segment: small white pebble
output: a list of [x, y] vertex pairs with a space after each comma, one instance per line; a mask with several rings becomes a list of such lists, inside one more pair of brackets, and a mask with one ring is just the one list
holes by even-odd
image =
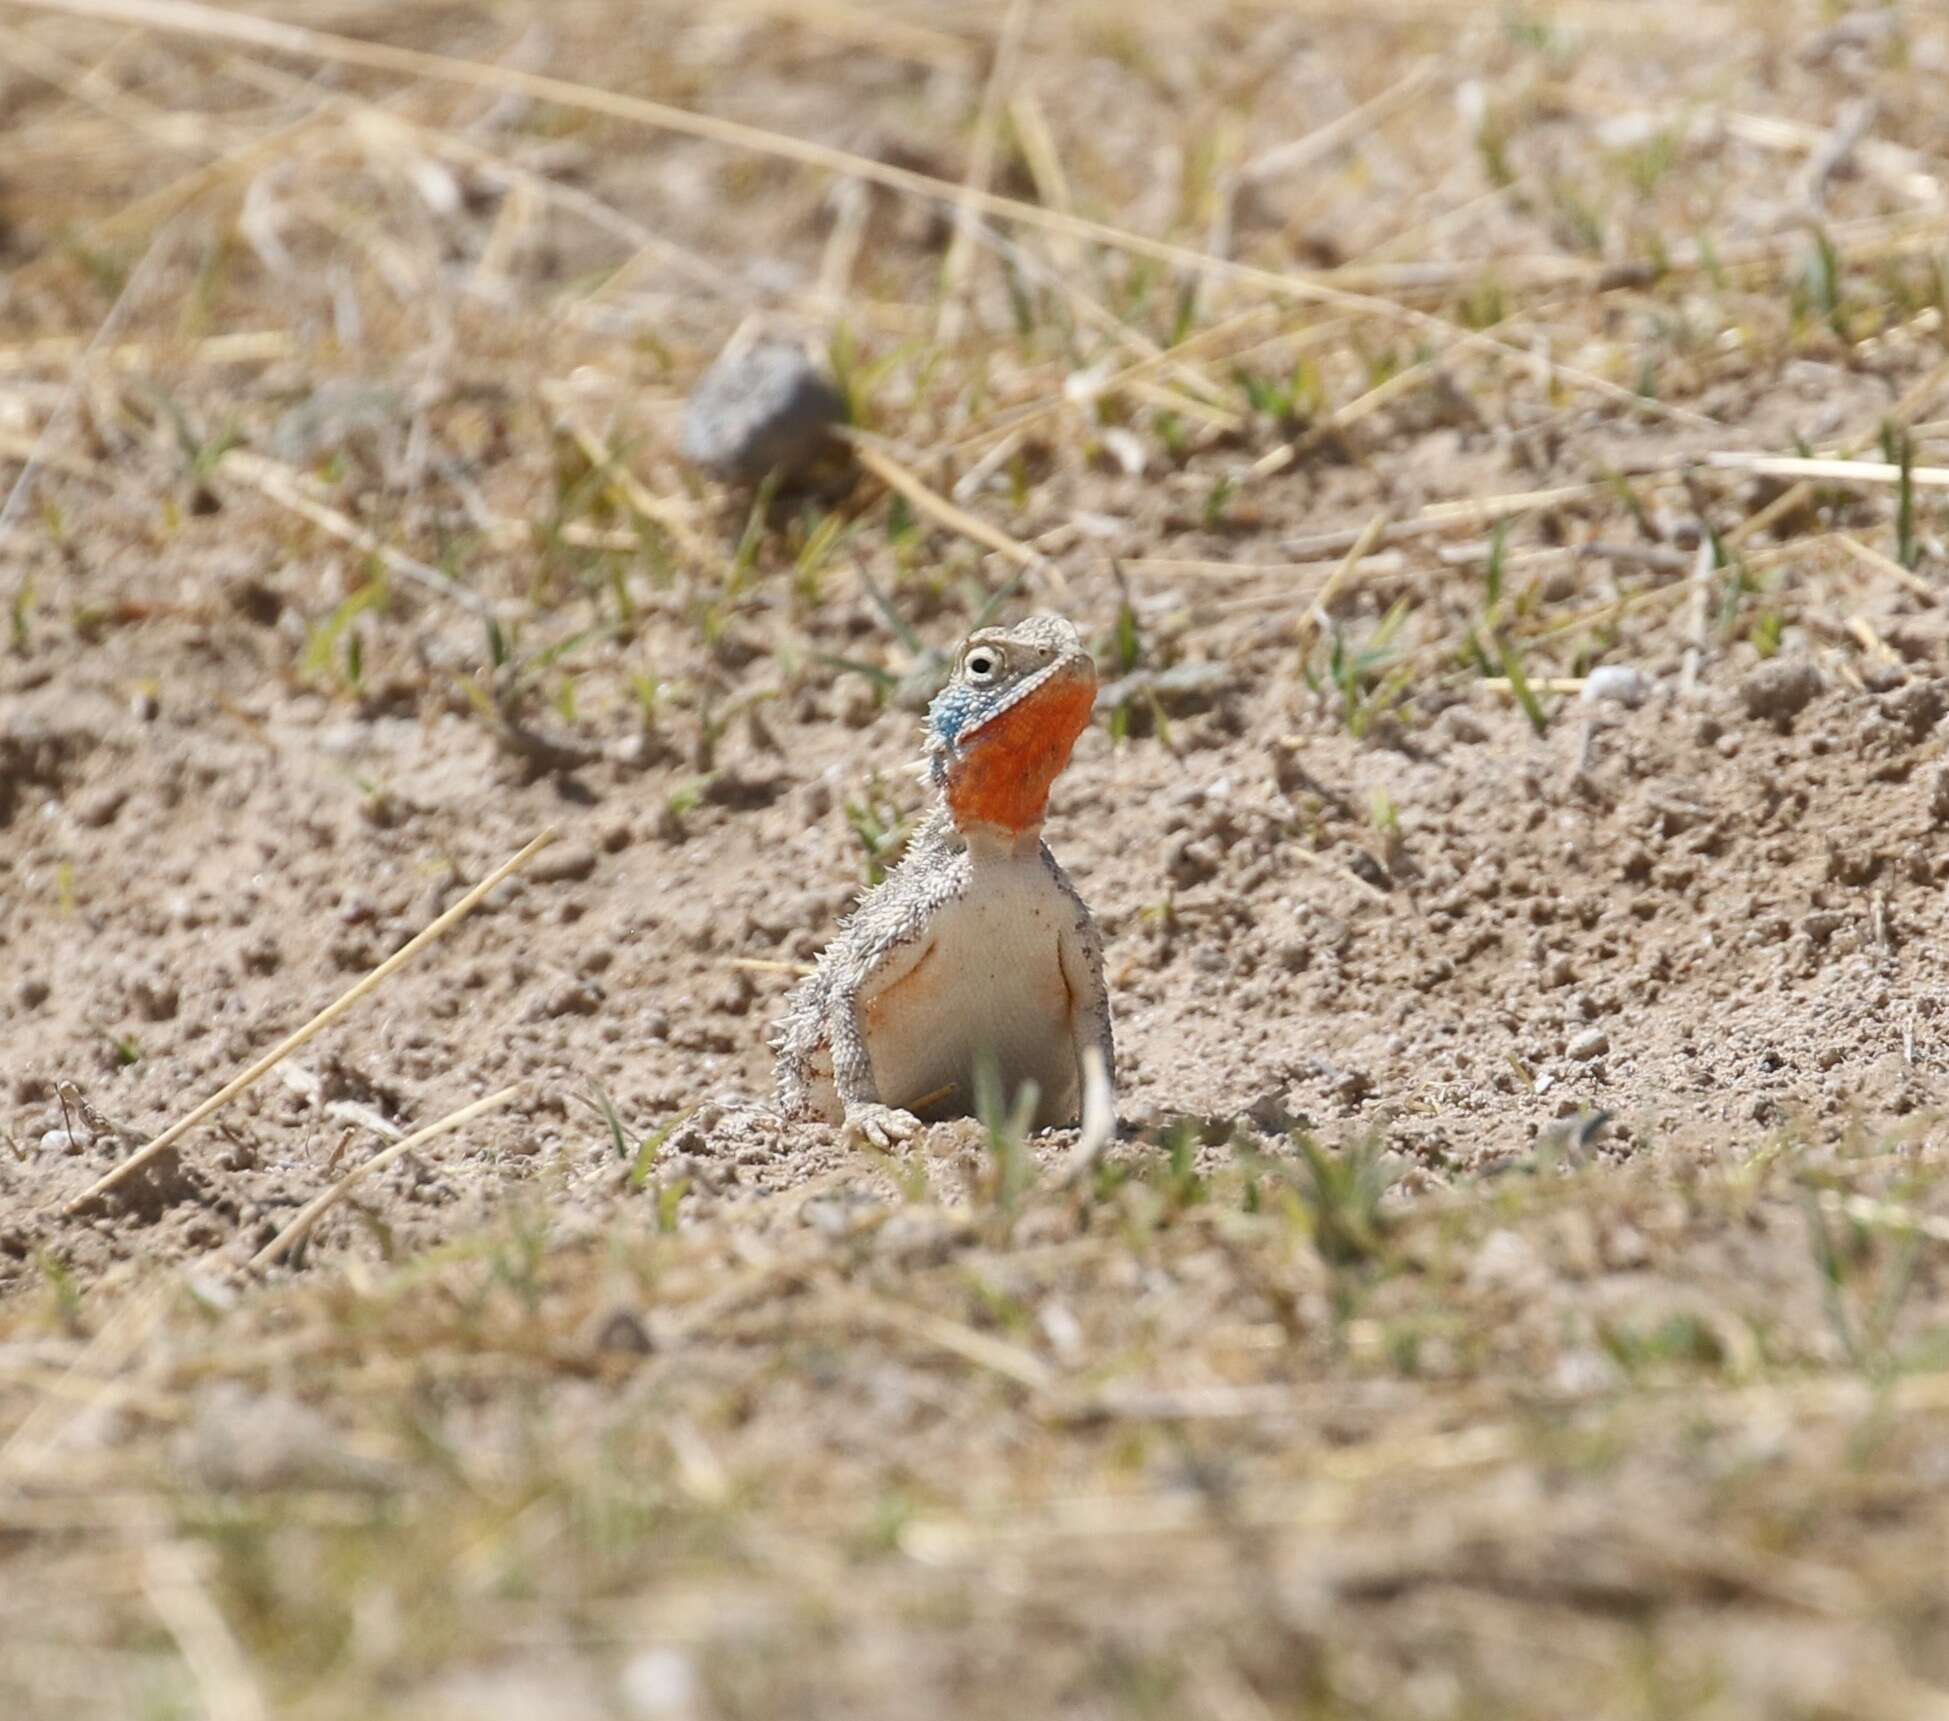
[[1568, 1044], [1566, 1050], [1568, 1057], [1581, 1062], [1587, 1062], [1603, 1055], [1609, 1050], [1608, 1036], [1602, 1029], [1592, 1028], [1576, 1035]]
[[698, 1681], [690, 1657], [672, 1648], [654, 1648], [637, 1653], [624, 1667], [620, 1681], [623, 1702], [631, 1714], [647, 1718], [681, 1717], [697, 1713]]
[[1611, 702], [1634, 708], [1641, 706], [1655, 690], [1655, 682], [1646, 672], [1633, 666], [1619, 665], [1604, 665], [1591, 670], [1585, 679], [1580, 696], [1583, 703]]

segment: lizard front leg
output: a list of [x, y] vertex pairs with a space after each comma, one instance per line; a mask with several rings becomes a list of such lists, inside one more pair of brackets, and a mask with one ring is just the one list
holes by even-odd
[[847, 1138], [863, 1140], [883, 1150], [912, 1137], [921, 1127], [919, 1118], [909, 1110], [882, 1103], [865, 1031], [863, 994], [869, 981], [876, 992], [886, 989], [915, 969], [930, 952], [931, 945], [919, 940], [886, 954], [853, 986], [835, 988], [828, 1006], [834, 1086], [844, 1111], [844, 1127]]

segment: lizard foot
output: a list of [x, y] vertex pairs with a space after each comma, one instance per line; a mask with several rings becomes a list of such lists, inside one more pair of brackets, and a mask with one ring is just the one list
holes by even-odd
[[880, 1104], [848, 1105], [845, 1116], [845, 1135], [850, 1140], [862, 1140], [881, 1150], [891, 1149], [896, 1143], [911, 1138], [921, 1127], [920, 1121], [912, 1112]]

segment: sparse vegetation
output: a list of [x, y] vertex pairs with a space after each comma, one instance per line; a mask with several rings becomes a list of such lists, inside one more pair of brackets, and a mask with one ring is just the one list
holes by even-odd
[[[11, 1715], [1212, 1716], [1924, 1716], [1949, 1702], [1941, 1580], [1949, 1529], [1949, 1200], [1941, 1105], [1949, 176], [1948, 23], [1926, 7], [1739, 0], [1064, 7], [484, 5], [197, 8], [0, 0], [0, 603], [0, 1709]], [[1127, 1129], [1071, 1181], [1027, 1094], [994, 1091], [896, 1157], [750, 1123], [768, 1016], [856, 885], [882, 877], [921, 811], [911, 725], [957, 635], [1030, 605], [1072, 613], [1121, 695], [1057, 795], [1109, 935]], [[678, 457], [683, 395], [737, 329], [803, 333], [847, 404], [846, 449], [793, 483], [714, 484]], [[79, 1192], [389, 955], [544, 823], [564, 828], [547, 868], [504, 881], [453, 945], [98, 1202]], [[436, 1148], [416, 1133], [471, 1101], [482, 1115]]]

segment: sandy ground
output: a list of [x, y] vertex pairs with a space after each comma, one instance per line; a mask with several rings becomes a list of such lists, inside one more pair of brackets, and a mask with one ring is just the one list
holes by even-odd
[[[703, 804], [679, 817], [666, 808], [688, 768], [596, 766], [521, 784], [483, 733], [422, 686], [352, 714], [311, 693], [256, 683], [267, 634], [210, 575], [146, 569], [177, 611], [60, 661], [8, 664], [9, 893], [7, 1271], [30, 1276], [42, 1251], [91, 1269], [119, 1258], [248, 1254], [324, 1184], [359, 1127], [346, 1102], [407, 1128], [515, 1080], [529, 1084], [518, 1106], [370, 1191], [319, 1235], [320, 1247], [405, 1248], [475, 1222], [539, 1178], [556, 1198], [599, 1206], [617, 1195], [616, 1154], [593, 1096], [600, 1086], [639, 1135], [714, 1098], [768, 1092], [767, 1030], [790, 974], [739, 963], [791, 964], [813, 955], [860, 887], [860, 848], [845, 811], [875, 791], [910, 816], [924, 793], [897, 769], [918, 747], [912, 713], [862, 711], [841, 683], [788, 691], [760, 672], [728, 680], [772, 714], [727, 740]], [[1715, 1151], [1729, 1140], [1887, 1126], [1939, 1099], [1943, 891], [1942, 682], [1891, 672], [1887, 689], [1824, 688], [1795, 715], [1753, 715], [1799, 659], [1719, 667], [1683, 699], [1674, 663], [1647, 664], [1661, 686], [1641, 709], [1574, 704], [1540, 741], [1509, 698], [1457, 699], [1416, 731], [1361, 745], [1291, 682], [1292, 644], [1241, 637], [1201, 652], [1227, 679], [1168, 724], [1172, 746], [1088, 735], [1057, 795], [1048, 837], [1099, 914], [1115, 996], [1126, 1125], [1190, 1117], [1375, 1130], [1437, 1185], [1519, 1153], [1549, 1121], [1586, 1108], [1612, 1113], [1606, 1152]], [[460, 932], [238, 1105], [128, 1205], [70, 1221], [51, 1212], [127, 1150], [63, 1109], [56, 1083], [72, 1080], [112, 1120], [152, 1134], [372, 966], [548, 823], [562, 840]], [[836, 1172], [875, 1175], [815, 1125], [717, 1159], [696, 1126], [676, 1137], [701, 1210]], [[951, 1154], [967, 1132], [944, 1125], [921, 1151]]]
[[[1119, 1164], [1148, 1166], [1188, 1121], [1203, 1174], [1300, 1161], [1302, 1138], [1380, 1155], [1390, 1212], [1439, 1215], [1567, 1158], [1607, 1272], [1766, 1297], [1821, 1320], [1805, 1235], [1791, 1220], [1658, 1222], [1656, 1193], [1765, 1162], [1935, 1165], [1945, 1081], [1949, 660], [1938, 493], [1875, 483], [1812, 487], [1707, 464], [1715, 451], [1879, 453], [1891, 414], [1943, 462], [1942, 232], [1944, 31], [1918, 9], [1826, 10], [1581, 6], [1528, 26], [1424, 4], [1361, 19], [1247, 6], [1141, 23], [1106, 8], [1055, 9], [1010, 48], [974, 9], [675, 8], [658, 32], [616, 8], [305, 7], [305, 24], [472, 64], [539, 70], [854, 152], [865, 164], [960, 184], [995, 126], [994, 192], [1223, 255], [1267, 277], [1195, 270], [993, 214], [962, 270], [942, 203], [419, 66], [116, 30], [0, 5], [0, 100], [17, 159], [0, 163], [0, 483], [31, 473], [0, 544], [0, 1298], [22, 1330], [175, 1269], [220, 1301], [358, 1283], [533, 1214], [564, 1249], [653, 1226], [731, 1274], [745, 1245], [928, 1190], [951, 1227], [982, 1208], [994, 1145], [974, 1121], [938, 1125], [895, 1161], [854, 1151], [821, 1125], [721, 1129], [722, 1108], [769, 1091], [768, 1033], [786, 990], [927, 803], [908, 765], [940, 663], [984, 606], [1070, 615], [1115, 684], [1055, 793], [1047, 836], [1103, 928], [1121, 1063]], [[815, 340], [902, 471], [1030, 552], [996, 554], [858, 470], [760, 498], [687, 471], [674, 451], [684, 391], [752, 316]], [[477, 913], [139, 1178], [75, 1212], [75, 1195], [312, 1015], [546, 826], [560, 837]], [[513, 1103], [359, 1186], [263, 1291], [238, 1290], [250, 1255], [381, 1142], [516, 1082]], [[1485, 1322], [1532, 1318], [1526, 1248], [1479, 1238], [1490, 1265], [1454, 1280]], [[1349, 1685], [1348, 1713], [1466, 1714], [1502, 1675], [1446, 1686]], [[1065, 1713], [1173, 1713], [1110, 1697], [1051, 1649], [1031, 1684]], [[1316, 1711], [1240, 1653], [1236, 1715]], [[1940, 1260], [1903, 1280], [1905, 1342], [1940, 1332]], [[950, 1646], [916, 1687], [986, 1713]], [[1020, 1267], [1030, 1300], [1125, 1293]], [[720, 1713], [761, 1713], [779, 1688], [716, 1686]], [[413, 1691], [469, 1706], [465, 1658]], [[1293, 168], [1264, 153], [1352, 113]], [[881, 1688], [850, 1661], [825, 1714]], [[987, 75], [1001, 52], [1020, 68], [999, 110]], [[1908, 1697], [1949, 1675], [1917, 1649]]]

